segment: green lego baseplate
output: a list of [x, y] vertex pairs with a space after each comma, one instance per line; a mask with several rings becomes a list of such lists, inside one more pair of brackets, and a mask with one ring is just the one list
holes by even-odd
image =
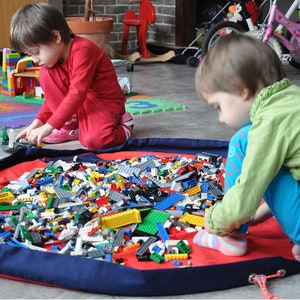
[[138, 225], [136, 229], [137, 230], [141, 232], [143, 232], [150, 235], [155, 235], [158, 229], [157, 228], [156, 223], [158, 222], [165, 223], [166, 220], [170, 217], [170, 213], [162, 211], [152, 210], [147, 214], [147, 215], [141, 224]]

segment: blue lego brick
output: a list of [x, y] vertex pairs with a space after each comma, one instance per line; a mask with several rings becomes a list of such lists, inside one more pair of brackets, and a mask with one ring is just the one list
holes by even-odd
[[208, 193], [209, 183], [207, 182], [202, 182], [201, 185], [201, 191], [204, 193]]
[[169, 208], [179, 201], [183, 199], [184, 197], [184, 195], [179, 193], [173, 193], [165, 198], [161, 201], [155, 204], [154, 208], [160, 210], [165, 210]]
[[167, 242], [165, 241], [170, 240], [170, 238], [166, 230], [163, 225], [163, 223], [159, 222], [158, 223], [157, 221], [156, 226], [158, 230], [158, 236], [160, 236], [163, 242]]

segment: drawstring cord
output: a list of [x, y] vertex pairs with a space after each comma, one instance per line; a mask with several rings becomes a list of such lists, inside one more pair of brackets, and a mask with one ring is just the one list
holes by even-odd
[[282, 277], [286, 274], [285, 270], [281, 269], [282, 270], [278, 270], [275, 274], [271, 275], [255, 274], [251, 274], [248, 279], [250, 283], [258, 284], [258, 285], [261, 289], [265, 297], [265, 299], [281, 299], [268, 292], [266, 285], [267, 279], [277, 278]]

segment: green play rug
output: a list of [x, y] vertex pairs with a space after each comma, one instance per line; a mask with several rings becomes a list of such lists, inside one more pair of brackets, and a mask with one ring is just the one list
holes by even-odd
[[[28, 126], [32, 121], [35, 117], [39, 110], [43, 100], [31, 97], [32, 98], [24, 98], [20, 96], [13, 98], [0, 92], [0, 130], [5, 125], [10, 128], [16, 128]], [[137, 93], [133, 93], [127, 96], [125, 106], [127, 111], [134, 115], [145, 114], [170, 111], [183, 110], [187, 108], [186, 106], [176, 103], [148, 96], [148, 95]]]
[[186, 109], [187, 107], [183, 105], [176, 103], [160, 99], [161, 98], [154, 98], [150, 97], [148, 98], [144, 98], [132, 100], [127, 100], [125, 104], [126, 108], [126, 111], [130, 112], [132, 115], [145, 114], [152, 113], [169, 111], [182, 110]]

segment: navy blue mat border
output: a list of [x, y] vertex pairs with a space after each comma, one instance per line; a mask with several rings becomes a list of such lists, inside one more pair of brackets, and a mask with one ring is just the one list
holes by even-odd
[[223, 290], [247, 285], [249, 276], [254, 273], [259, 274], [274, 274], [280, 269], [286, 270], [286, 276], [295, 274], [300, 272], [300, 263], [280, 257], [269, 257], [228, 264], [220, 264], [207, 266], [172, 269], [140, 270], [115, 264], [78, 257], [36, 251], [4, 245], [0, 245], [0, 273], [27, 281], [43, 284], [96, 293], [115, 295], [134, 296], [165, 296], [189, 294]]

